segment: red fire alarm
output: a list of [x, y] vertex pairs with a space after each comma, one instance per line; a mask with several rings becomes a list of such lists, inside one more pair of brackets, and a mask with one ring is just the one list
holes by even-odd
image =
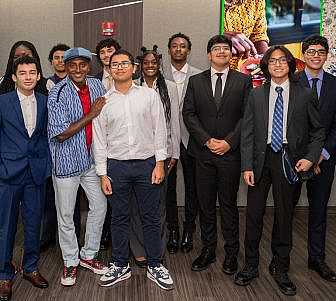
[[101, 29], [102, 27], [102, 35], [105, 36], [111, 36], [116, 35], [116, 24], [117, 26], [116, 22], [109, 22], [105, 21], [107, 22], [102, 22]]

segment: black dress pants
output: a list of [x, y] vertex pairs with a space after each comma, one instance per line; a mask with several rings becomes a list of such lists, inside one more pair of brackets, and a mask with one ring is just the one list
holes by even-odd
[[215, 251], [217, 244], [217, 226], [216, 205], [217, 197], [220, 205], [221, 223], [222, 233], [225, 242], [224, 247], [226, 255], [237, 255], [239, 251], [239, 216], [237, 204], [237, 193], [239, 188], [240, 178], [240, 161], [229, 161], [222, 157], [215, 157], [212, 159], [204, 161], [196, 159], [196, 174], [197, 194], [199, 199], [201, 236], [203, 246]]
[[279, 270], [288, 270], [290, 261], [290, 254], [292, 247], [292, 226], [294, 203], [294, 193], [298, 184], [290, 185], [283, 174], [282, 165], [282, 159], [281, 152], [277, 153], [273, 152], [269, 146], [267, 149], [264, 166], [262, 172], [261, 179], [253, 186], [248, 186], [247, 201], [246, 226], [245, 241], [245, 262], [254, 266], [258, 266], [259, 262], [259, 244], [262, 236], [263, 224], [263, 218], [265, 211], [267, 198], [271, 185], [273, 194], [274, 204], [274, 219], [271, 246], [272, 252]]
[[[187, 153], [187, 151], [182, 142], [180, 145], [180, 161], [182, 165], [185, 189], [185, 214], [184, 229], [189, 232], [194, 232], [196, 227], [195, 221], [198, 213], [198, 201], [196, 192], [195, 175], [195, 159]], [[177, 164], [171, 171], [168, 176], [167, 192], [166, 201], [166, 215], [167, 225], [169, 230], [176, 230], [179, 228], [178, 223], [178, 216], [177, 199], [176, 192]]]

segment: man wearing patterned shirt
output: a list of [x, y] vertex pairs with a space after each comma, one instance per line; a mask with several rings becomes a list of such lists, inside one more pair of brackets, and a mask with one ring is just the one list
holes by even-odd
[[[106, 199], [100, 188], [99, 178], [96, 174], [91, 152], [92, 136], [92, 121], [100, 112], [105, 103], [105, 99], [101, 97], [105, 91], [101, 82], [97, 79], [87, 77], [91, 55], [90, 51], [83, 48], [71, 48], [64, 53], [64, 60], [68, 77], [53, 88], [48, 97], [48, 129], [49, 143], [52, 159], [52, 175], [54, 184], [59, 234], [59, 241], [62, 252], [64, 263], [63, 275], [61, 279], [61, 284], [67, 286], [75, 285], [78, 264], [98, 274], [104, 274], [108, 269], [94, 258], [99, 249], [100, 239], [106, 211]], [[89, 210], [86, 225], [85, 243], [79, 254], [79, 250], [76, 238], [73, 216], [76, 200], [76, 196], [79, 185], [83, 187], [89, 202]]]

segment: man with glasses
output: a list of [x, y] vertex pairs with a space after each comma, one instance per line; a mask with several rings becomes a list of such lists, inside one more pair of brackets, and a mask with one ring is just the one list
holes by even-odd
[[168, 290], [173, 289], [173, 281], [168, 271], [160, 262], [162, 250], [160, 223], [160, 200], [161, 184], [164, 179], [164, 161], [167, 157], [167, 134], [165, 118], [162, 102], [154, 89], [135, 85], [132, 80], [134, 68], [134, 58], [130, 53], [124, 50], [118, 50], [111, 56], [110, 65], [110, 71], [114, 81], [114, 85], [107, 95], [106, 105], [99, 116], [93, 121], [94, 147], [94, 154], [96, 165], [96, 172], [100, 177], [102, 190], [108, 197], [111, 207], [112, 261], [106, 274], [101, 277], [100, 286], [111, 286], [132, 276], [129, 264], [129, 222], [130, 218], [129, 209], [129, 203], [131, 191], [135, 193], [139, 208], [142, 225], [147, 262], [147, 277], [163, 289]]
[[[97, 274], [104, 274], [109, 269], [96, 259], [96, 254], [99, 249], [100, 241], [106, 210], [106, 198], [100, 188], [100, 181], [96, 173], [92, 153], [92, 120], [98, 116], [105, 103], [105, 99], [100, 97], [106, 92], [100, 80], [86, 76], [90, 70], [91, 52], [83, 48], [71, 48], [64, 53], [65, 66], [68, 77], [59, 83], [50, 91], [48, 99], [48, 128], [49, 144], [53, 163], [52, 170], [52, 175], [55, 192], [55, 201], [57, 213], [59, 240], [64, 263], [63, 274], [61, 278], [61, 284], [65, 286], [73, 286], [77, 281], [77, 265], [88, 269]], [[79, 185], [84, 189], [89, 203], [89, 210], [86, 225], [85, 242], [80, 252], [76, 237], [73, 217]]]
[[[318, 161], [314, 168], [316, 176], [308, 181], [306, 185], [309, 207], [308, 230], [308, 267], [316, 272], [324, 279], [332, 282], [336, 282], [336, 273], [325, 263], [325, 249], [326, 231], [328, 202], [330, 197], [332, 185], [334, 178], [336, 159], [335, 153], [336, 143], [336, 78], [330, 74], [323, 71], [323, 66], [326, 61], [329, 48], [327, 39], [318, 35], [308, 36], [303, 42], [302, 47], [303, 58], [306, 64], [305, 70], [299, 73], [300, 82], [305, 86], [311, 89], [318, 106], [322, 122], [326, 132], [326, 139]], [[298, 189], [297, 201], [299, 198], [301, 189], [301, 185]]]
[[216, 259], [217, 233], [216, 202], [218, 197], [220, 207], [222, 231], [225, 242], [224, 248], [226, 255], [223, 265], [223, 273], [232, 274], [237, 271], [237, 257], [239, 250], [239, 217], [237, 205], [237, 196], [240, 180], [240, 131], [244, 108], [249, 92], [252, 87], [251, 78], [239, 72], [229, 69], [229, 65], [232, 54], [232, 41], [218, 34], [210, 39], [207, 46], [208, 58], [211, 64], [211, 68], [190, 78], [184, 102], [183, 115], [186, 126], [190, 134], [188, 149], [191, 156], [195, 157], [196, 163], [196, 184], [200, 210], [200, 223], [203, 248], [200, 255], [192, 264], [192, 271], [200, 271], [208, 268]]
[[283, 46], [272, 46], [265, 54], [261, 62], [261, 68], [267, 80], [264, 85], [251, 91], [242, 123], [241, 136], [241, 167], [245, 181], [248, 186], [245, 240], [245, 267], [235, 275], [234, 281], [238, 285], [244, 286], [250, 284], [253, 279], [258, 277], [259, 253], [259, 244], [261, 239], [263, 227], [263, 218], [270, 186], [272, 185], [274, 204], [274, 219], [271, 246], [273, 256], [268, 270], [284, 295], [296, 295], [296, 287], [288, 275], [290, 260], [290, 253], [292, 246], [292, 224], [294, 205], [294, 196], [297, 185], [297, 175], [290, 178], [283, 168], [284, 158], [288, 154], [287, 169], [297, 173], [306, 172], [317, 162], [321, 152], [324, 138], [324, 130], [319, 120], [319, 116], [310, 89], [304, 88], [299, 84], [294, 75], [296, 67], [295, 59], [288, 49]]

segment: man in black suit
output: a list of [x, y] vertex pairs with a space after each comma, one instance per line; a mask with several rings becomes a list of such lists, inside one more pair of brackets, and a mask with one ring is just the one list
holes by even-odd
[[287, 273], [289, 269], [290, 253], [292, 246], [292, 221], [294, 205], [294, 195], [297, 188], [297, 175], [289, 177], [288, 173], [284, 174], [283, 163], [284, 149], [288, 155], [289, 166], [297, 173], [307, 172], [320, 157], [324, 139], [324, 129], [319, 120], [319, 114], [310, 89], [303, 88], [294, 77], [296, 66], [294, 56], [283, 46], [272, 46], [265, 54], [261, 62], [261, 68], [267, 80], [264, 85], [252, 91], [249, 97], [242, 124], [241, 143], [242, 168], [244, 179], [248, 186], [245, 243], [245, 267], [235, 275], [235, 283], [239, 285], [248, 285], [254, 278], [258, 277], [259, 249], [263, 226], [263, 218], [269, 189], [272, 184], [274, 204], [274, 221], [271, 246], [273, 257], [269, 270], [282, 292], [287, 295], [296, 295], [296, 288]]
[[[303, 42], [302, 47], [303, 58], [306, 64], [305, 70], [298, 74], [301, 83], [305, 86], [312, 89], [320, 112], [321, 120], [325, 128], [326, 134], [326, 138], [321, 155], [315, 169], [316, 176], [307, 182], [306, 186], [309, 205], [308, 234], [308, 268], [314, 270], [326, 281], [336, 282], [336, 274], [325, 262], [325, 248], [326, 232], [327, 210], [328, 203], [334, 178], [336, 159], [335, 153], [336, 143], [336, 78], [332, 75], [323, 71], [323, 66], [327, 58], [329, 48], [327, 39], [318, 35], [308, 36]], [[301, 185], [298, 190], [298, 201], [301, 190]]]
[[199, 74], [190, 77], [183, 107], [183, 117], [190, 136], [188, 146], [189, 153], [196, 158], [196, 182], [200, 208], [200, 223], [203, 246], [201, 254], [192, 264], [192, 271], [200, 271], [205, 269], [216, 260], [215, 250], [217, 243], [216, 201], [218, 197], [220, 207], [222, 231], [225, 242], [224, 248], [226, 255], [222, 270], [227, 274], [234, 274], [237, 269], [237, 256], [239, 249], [239, 217], [237, 205], [237, 195], [240, 179], [240, 140], [241, 120], [243, 116], [245, 102], [252, 85], [251, 78], [239, 72], [229, 69], [229, 63], [232, 56], [232, 42], [224, 36], [218, 35], [210, 39], [207, 46], [208, 58], [211, 64], [211, 68]]

